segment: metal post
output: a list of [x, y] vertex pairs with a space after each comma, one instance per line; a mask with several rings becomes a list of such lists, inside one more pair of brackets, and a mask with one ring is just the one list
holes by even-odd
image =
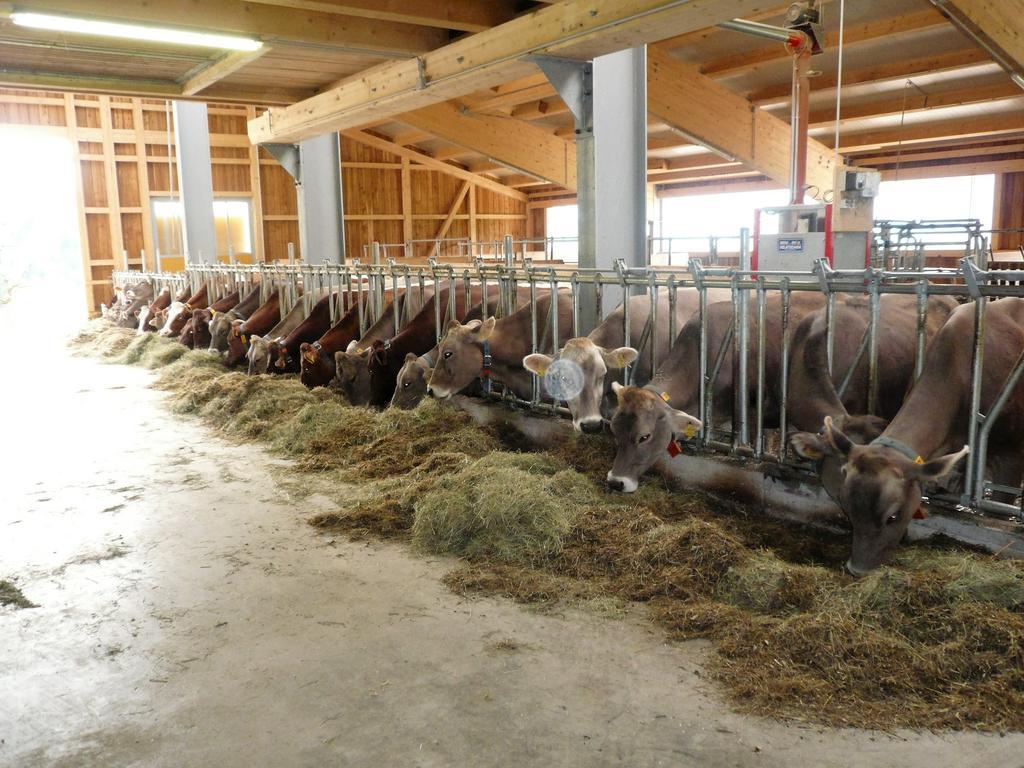
[[207, 104], [199, 102], [173, 101], [174, 133], [177, 158], [177, 173], [182, 206], [181, 226], [186, 264], [205, 260], [211, 261], [216, 259], [216, 239], [213, 208], [213, 188]]

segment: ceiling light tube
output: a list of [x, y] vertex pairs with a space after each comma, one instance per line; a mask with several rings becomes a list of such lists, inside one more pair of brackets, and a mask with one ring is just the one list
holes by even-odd
[[151, 42], [242, 51], [255, 51], [262, 47], [262, 41], [249, 38], [212, 33], [195, 32], [172, 28], [155, 27], [66, 16], [16, 11], [9, 15], [12, 22], [20, 26], [37, 29]]

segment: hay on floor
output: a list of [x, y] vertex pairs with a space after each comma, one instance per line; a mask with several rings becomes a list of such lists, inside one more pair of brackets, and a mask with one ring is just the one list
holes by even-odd
[[548, 452], [507, 452], [507, 435], [477, 426], [467, 414], [428, 400], [412, 411], [375, 411], [352, 407], [328, 389], [307, 390], [293, 376], [247, 376], [225, 370], [219, 358], [154, 336], [131, 338], [97, 322], [81, 333], [75, 348], [105, 359], [163, 368], [156, 385], [167, 390], [172, 409], [199, 416], [229, 436], [263, 439], [277, 453], [297, 460], [280, 484], [297, 501], [323, 493], [338, 509], [310, 517], [310, 523], [359, 535], [408, 538], [421, 550], [461, 556], [465, 563], [446, 576], [446, 584], [462, 594], [494, 594], [533, 604], [647, 605], [650, 617], [677, 638], [709, 638], [715, 645], [709, 668], [737, 709], [762, 715], [825, 724], [880, 728], [911, 727], [998, 730], [1024, 730], [1024, 564], [954, 548], [920, 545], [904, 547], [893, 564], [856, 581], [841, 571], [849, 546], [847, 537], [819, 533], [769, 520], [697, 493], [675, 491], [659, 478], [646, 478], [636, 495], [608, 494], [602, 481], [615, 450], [606, 436], [567, 438]]

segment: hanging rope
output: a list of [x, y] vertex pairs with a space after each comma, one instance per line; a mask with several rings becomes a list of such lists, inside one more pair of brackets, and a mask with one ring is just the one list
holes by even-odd
[[896, 166], [895, 167], [894, 180], [898, 182], [901, 163], [905, 118], [907, 109], [907, 95], [910, 88], [917, 90], [924, 98], [923, 106], [927, 108], [928, 98], [928, 94], [923, 91], [918, 85], [908, 78], [904, 84], [902, 100], [902, 104], [899, 131], [899, 138], [897, 146]]
[[845, 0], [840, 0], [838, 47], [838, 55], [836, 94], [836, 102], [834, 136], [834, 150], [838, 155], [840, 147], [840, 128], [842, 81], [843, 73], [844, 51], [845, 9]]

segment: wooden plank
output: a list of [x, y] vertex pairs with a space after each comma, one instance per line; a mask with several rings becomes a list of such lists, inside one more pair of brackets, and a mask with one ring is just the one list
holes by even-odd
[[483, 2], [463, 2], [459, 0], [417, 0], [413, 3], [406, 0], [251, 0], [264, 4], [342, 14], [358, 17], [469, 32], [478, 32], [505, 22], [516, 15], [516, 3], [505, 0], [487, 0]]
[[[789, 181], [790, 129], [787, 123], [763, 110], [754, 108], [741, 96], [663, 51], [653, 47], [648, 50], [648, 113], [702, 143], [784, 184]], [[822, 193], [832, 188], [836, 154], [819, 141], [808, 139], [807, 184], [817, 188]]]
[[403, 215], [403, 240], [407, 242], [413, 239], [413, 212], [411, 183], [410, 160], [408, 157], [403, 157], [401, 165], [401, 203]]
[[922, 179], [991, 174], [1024, 172], [1024, 159], [995, 161], [954, 163], [909, 168], [905, 167], [886, 169], [881, 171], [883, 181], [894, 180]]
[[273, 49], [269, 46], [265, 45], [255, 51], [232, 51], [211, 62], [199, 71], [189, 76], [181, 83], [181, 94], [187, 96], [193, 96], [227, 77], [252, 62], [265, 55]]
[[[841, 134], [841, 153], [870, 151], [887, 145], [901, 144], [906, 145], [936, 139], [961, 138], [965, 139], [990, 135], [1010, 134], [1024, 132], [1024, 110], [1013, 111], [970, 118], [959, 118], [856, 133]], [[823, 137], [827, 142], [832, 141], [832, 137], [827, 132]]]
[[[947, 25], [948, 21], [935, 9], [925, 9], [920, 11], [882, 18], [847, 27], [844, 32], [844, 47], [854, 48], [859, 44], [875, 41], [882, 37], [890, 40], [905, 35]], [[701, 66], [701, 73], [715, 77], [729, 77], [768, 64], [789, 60], [791, 56], [782, 44], [777, 43], [751, 51], [745, 51], [718, 58]], [[835, 50], [838, 46], [838, 31], [830, 31], [825, 36], [821, 46], [826, 50]]]
[[181, 95], [181, 85], [170, 80], [151, 80], [131, 78], [120, 78], [96, 76], [84, 76], [4, 68], [0, 70], [0, 86], [41, 88], [61, 92], [142, 95], [176, 97]]
[[[253, 252], [253, 262], [258, 263], [265, 263], [265, 238], [262, 184], [260, 170], [260, 150], [258, 146], [250, 145], [248, 152], [248, 162], [250, 177], [250, 184], [252, 192], [251, 201], [253, 220], [252, 224]], [[257, 110], [252, 106], [246, 106], [246, 120], [255, 119]]]
[[[415, 150], [398, 146], [387, 140], [364, 131], [354, 130], [345, 130], [340, 133], [345, 136], [381, 150], [410, 160], [432, 170], [438, 170], [464, 180], [469, 180], [483, 187], [518, 200], [525, 201], [526, 197], [523, 193], [503, 185], [495, 180], [475, 174], [431, 157]], [[411, 166], [411, 171], [416, 166]]]
[[110, 107], [110, 97], [105, 95], [99, 98], [101, 127], [105, 157], [104, 164], [104, 173], [110, 223], [111, 252], [114, 259], [120, 263], [123, 269], [128, 269], [125, 261], [119, 191], [114, 156], [115, 156]]
[[309, 10], [301, 10], [228, 0], [126, 0], [113, 4], [106, 0], [18, 0], [18, 9], [111, 19], [122, 22], [135, 22], [189, 28], [204, 32], [219, 32], [260, 38], [266, 42], [295, 41], [363, 51], [374, 51], [396, 56], [421, 53], [447, 43], [445, 31], [416, 25], [381, 21]]
[[977, 35], [1004, 60], [1000, 64], [1024, 75], [1024, 0], [943, 0], [939, 4], [959, 23]]
[[434, 104], [537, 71], [527, 57], [537, 54], [557, 55], [581, 60], [705, 27], [743, 14], [758, 7], [758, 0], [700, 0], [668, 4], [663, 0], [563, 0], [487, 30], [456, 41], [414, 59], [391, 62], [373, 67], [341, 82], [338, 86], [287, 108], [275, 108], [249, 124], [249, 134], [254, 143], [296, 141], [334, 130], [355, 128], [363, 123]]
[[469, 217], [468, 224], [470, 241], [474, 243], [477, 239], [477, 219], [478, 215], [477, 208], [477, 197], [478, 191], [475, 185], [469, 191], [468, 196], [468, 213]]
[[456, 104], [448, 102], [405, 113], [400, 118], [402, 122], [485, 156], [507, 167], [573, 190], [576, 186], [576, 145], [554, 136], [550, 132], [522, 121], [473, 113], [464, 113]]
[[[77, 123], [74, 94], [66, 93], [64, 98], [66, 129], [71, 141], [76, 183], [75, 187], [78, 213], [79, 234], [83, 273], [88, 281], [91, 274], [91, 253], [85, 208], [85, 203], [81, 162], [79, 156], [79, 142], [76, 135]], [[87, 282], [85, 288], [86, 304], [87, 310], [92, 317], [96, 312], [95, 301], [92, 287]]]
[[[441, 240], [446, 236], [461, 206], [472, 186], [470, 180], [465, 180], [460, 188], [444, 220], [435, 235], [435, 240]], [[431, 256], [436, 257], [439, 251], [439, 243], [435, 243]]]
[[135, 98], [132, 102], [133, 125], [136, 135], [136, 154], [137, 172], [143, 231], [143, 245], [146, 257], [143, 261], [143, 269], [156, 269], [153, 225], [145, 142], [143, 141], [144, 118], [140, 99]]
[[864, 157], [855, 157], [854, 164], [864, 163], [867, 167], [874, 167], [885, 164], [892, 164], [900, 161], [904, 163], [928, 161], [952, 159], [977, 156], [991, 157], [1006, 154], [1024, 153], [1024, 143], [1011, 143], [1011, 144], [992, 146], [963, 147], [955, 149], [924, 152], [915, 152], [905, 151], [899, 157], [895, 154], [880, 155], [876, 154]]

